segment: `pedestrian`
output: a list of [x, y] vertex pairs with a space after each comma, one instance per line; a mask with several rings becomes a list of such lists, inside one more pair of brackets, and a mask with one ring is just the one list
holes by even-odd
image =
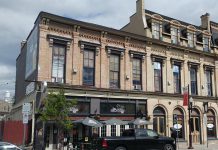
[[177, 132], [175, 128], [174, 127], [170, 127], [171, 135], [172, 139], [173, 137], [176, 143], [177, 133]]

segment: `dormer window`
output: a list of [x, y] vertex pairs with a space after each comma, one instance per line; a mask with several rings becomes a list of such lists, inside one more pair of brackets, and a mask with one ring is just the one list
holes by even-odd
[[204, 37], [203, 40], [203, 49], [205, 52], [209, 52], [210, 48], [209, 50], [209, 38], [208, 37]]
[[188, 33], [187, 37], [188, 39], [188, 47], [189, 47], [193, 48], [194, 46], [194, 33]]
[[152, 28], [153, 38], [158, 39], [160, 39], [160, 24], [156, 22], [154, 22]]
[[174, 27], [172, 27], [171, 30], [171, 40], [173, 44], [178, 44], [178, 29]]

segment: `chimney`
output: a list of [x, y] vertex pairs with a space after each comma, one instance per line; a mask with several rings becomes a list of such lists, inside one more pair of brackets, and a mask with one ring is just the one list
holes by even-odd
[[206, 29], [209, 31], [210, 31], [210, 15], [211, 14], [207, 13], [201, 16], [201, 27], [205, 28]]
[[147, 23], [145, 15], [144, 0], [137, 0], [136, 3], [136, 15], [140, 17], [140, 19], [142, 19], [144, 29], [145, 28], [147, 28]]
[[26, 40], [23, 40], [21, 43], [21, 49], [22, 49], [26, 42]]
[[136, 13], [144, 14], [145, 9], [144, 6], [144, 0], [137, 0], [136, 5]]

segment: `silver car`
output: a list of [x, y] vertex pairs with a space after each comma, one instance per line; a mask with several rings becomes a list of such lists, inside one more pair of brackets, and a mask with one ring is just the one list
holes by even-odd
[[4, 142], [0, 142], [0, 150], [23, 150], [21, 148], [17, 147], [17, 146], [10, 143]]

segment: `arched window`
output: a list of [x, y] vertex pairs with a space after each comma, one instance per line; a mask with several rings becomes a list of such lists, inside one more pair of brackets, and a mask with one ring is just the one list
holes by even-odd
[[211, 109], [209, 109], [207, 115], [207, 132], [208, 138], [216, 138], [216, 123], [214, 122], [216, 122], [215, 118], [215, 114], [213, 110]]
[[165, 112], [163, 108], [158, 106], [158, 107], [155, 108], [153, 112], [153, 117], [154, 115], [153, 120], [153, 130], [155, 130], [158, 134], [163, 135], [167, 134], [166, 133], [166, 116]]
[[184, 130], [185, 132], [184, 123], [184, 116], [183, 111], [179, 108], [175, 108], [173, 112], [173, 124], [174, 128], [176, 128], [178, 132], [178, 138], [180, 138], [184, 139], [185, 138], [185, 134]]

